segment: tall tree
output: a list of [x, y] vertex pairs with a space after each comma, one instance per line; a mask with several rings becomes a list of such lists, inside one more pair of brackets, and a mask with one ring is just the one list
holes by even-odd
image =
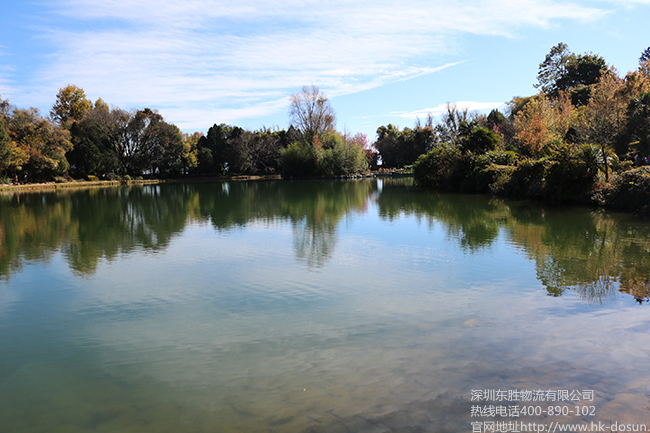
[[539, 65], [538, 82], [535, 87], [540, 88], [548, 97], [556, 98], [562, 90], [570, 93], [574, 105], [586, 105], [590, 97], [590, 86], [596, 83], [601, 75], [609, 68], [601, 56], [588, 53], [577, 55], [571, 52], [566, 44], [560, 43], [553, 47], [543, 62]]
[[559, 90], [557, 82], [567, 74], [567, 66], [570, 60], [574, 55], [569, 49], [567, 44], [560, 42], [559, 44], [551, 48], [550, 52], [546, 55], [545, 59], [539, 66], [537, 79], [538, 83], [534, 86], [548, 95], [556, 95]]
[[335, 113], [327, 97], [321, 92], [317, 86], [303, 86], [301, 92], [291, 95], [290, 99], [289, 114], [292, 122], [302, 134], [305, 141], [312, 143], [315, 136], [329, 130], [334, 130], [336, 121]]
[[117, 155], [110, 137], [102, 128], [100, 122], [102, 116], [108, 113], [108, 110], [104, 110], [100, 108], [94, 108], [80, 121], [75, 122], [70, 126], [71, 141], [73, 145], [73, 149], [68, 152], [66, 156], [71, 167], [71, 174], [75, 177], [84, 177], [90, 175], [102, 175], [116, 172], [119, 166]]
[[63, 126], [69, 127], [72, 122], [81, 120], [93, 106], [91, 102], [87, 99], [83, 89], [74, 85], [69, 85], [60, 89], [57, 95], [56, 100], [50, 112], [52, 120]]
[[200, 138], [198, 144], [197, 156], [198, 162], [197, 171], [202, 174], [215, 174], [222, 175], [226, 170], [227, 166], [228, 140], [233, 131], [234, 127], [222, 123], [218, 125], [216, 124], [209, 128], [207, 135]]

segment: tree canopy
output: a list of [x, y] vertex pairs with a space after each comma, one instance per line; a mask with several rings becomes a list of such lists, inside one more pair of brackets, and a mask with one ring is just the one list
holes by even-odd
[[69, 126], [72, 121], [80, 121], [92, 107], [92, 103], [87, 99], [83, 89], [74, 85], [69, 85], [60, 89], [57, 95], [56, 100], [49, 114], [53, 120], [61, 125]]
[[595, 84], [602, 74], [609, 69], [602, 56], [589, 53], [578, 55], [570, 51], [567, 44], [561, 43], [553, 47], [543, 62], [539, 65], [538, 80], [536, 87], [543, 91], [548, 97], [557, 97], [562, 90], [570, 93], [574, 105], [586, 105], [590, 96], [590, 85]]

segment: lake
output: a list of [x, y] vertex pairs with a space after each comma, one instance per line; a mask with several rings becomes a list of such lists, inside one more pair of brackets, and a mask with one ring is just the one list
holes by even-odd
[[411, 178], [350, 181], [270, 181], [174, 183], [0, 195], [0, 432], [431, 432], [542, 431], [596, 425], [642, 431], [650, 426], [650, 223], [635, 216], [585, 208], [551, 208], [524, 202], [510, 202], [484, 196], [438, 194], [413, 188]]

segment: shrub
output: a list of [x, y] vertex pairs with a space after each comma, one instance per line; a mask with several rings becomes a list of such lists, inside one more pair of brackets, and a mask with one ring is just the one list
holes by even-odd
[[484, 153], [496, 149], [500, 141], [499, 135], [487, 128], [478, 126], [474, 128], [466, 138], [462, 140], [462, 146], [464, 150], [474, 153]]
[[469, 163], [471, 167], [466, 177], [460, 185], [460, 190], [464, 192], [474, 192], [483, 193], [494, 192], [493, 184], [506, 173], [510, 173], [514, 167], [493, 164], [489, 162], [489, 158], [485, 158], [485, 154], [470, 159]]
[[549, 200], [557, 201], [588, 202], [598, 174], [599, 166], [602, 162], [602, 154], [599, 147], [587, 144], [575, 147], [563, 146], [554, 152], [546, 169], [543, 195]]
[[421, 186], [446, 190], [454, 190], [460, 188], [460, 184], [466, 176], [468, 172], [467, 158], [463, 157], [461, 150], [458, 146], [451, 144], [443, 144], [435, 147], [428, 153], [422, 155], [418, 158], [413, 166], [413, 172], [415, 183]]
[[618, 173], [614, 175], [605, 193], [605, 205], [618, 208], [640, 210], [646, 212], [650, 210], [650, 167], [645, 166]]
[[284, 176], [307, 176], [316, 174], [318, 162], [318, 157], [316, 152], [316, 148], [305, 142], [294, 142], [281, 152], [282, 160], [282, 172]]
[[490, 165], [488, 169], [492, 172], [491, 175], [492, 181], [489, 185], [489, 192], [493, 194], [505, 194], [506, 187], [509, 183], [514, 172], [515, 172], [516, 168], [515, 166], [507, 165]]
[[346, 142], [337, 134], [326, 134], [322, 141], [317, 138], [314, 146], [308, 143], [298, 142], [292, 144], [282, 151], [283, 175], [288, 176], [339, 176], [365, 172], [369, 169], [365, 152], [360, 144], [353, 142]]
[[525, 158], [520, 160], [515, 169], [511, 171], [509, 178], [501, 180], [502, 188], [503, 193], [508, 196], [521, 198], [526, 197], [532, 198], [539, 197], [543, 182], [547, 162], [547, 158], [539, 159]]
[[488, 152], [483, 155], [490, 164], [506, 166], [515, 166], [519, 158], [519, 154], [513, 151], [508, 151], [497, 150]]

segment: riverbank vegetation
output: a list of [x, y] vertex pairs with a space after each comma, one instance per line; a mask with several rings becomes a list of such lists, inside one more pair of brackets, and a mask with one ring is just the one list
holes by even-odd
[[70, 179], [115, 180], [280, 174], [286, 177], [339, 177], [363, 173], [376, 167], [401, 169], [411, 166], [418, 185], [452, 191], [491, 193], [506, 196], [543, 199], [558, 202], [594, 203], [636, 209], [647, 207], [650, 190], [650, 167], [646, 167], [650, 148], [650, 48], [641, 54], [638, 69], [623, 76], [598, 54], [573, 54], [565, 43], [554, 46], [539, 67], [536, 95], [512, 98], [503, 113], [496, 109], [487, 115], [462, 110], [451, 104], [437, 122], [432, 115], [404, 130], [392, 124], [380, 126], [372, 144], [365, 135], [337, 132], [335, 112], [326, 96], [316, 86], [306, 86], [290, 98], [289, 113], [291, 124], [287, 130], [265, 128], [253, 132], [236, 126], [216, 123], [205, 133], [184, 133], [150, 108], [130, 111], [110, 106], [101, 99], [89, 101], [83, 89], [70, 84], [60, 90], [47, 118], [35, 109], [16, 108], [0, 98], [0, 183], [63, 182]]
[[414, 165], [414, 176], [419, 185], [448, 191], [485, 192], [511, 197], [543, 199], [554, 202], [588, 203], [639, 210], [650, 210], [650, 168], [648, 164], [650, 149], [650, 49], [641, 55], [639, 68], [622, 77], [599, 56], [591, 54], [577, 55], [570, 52], [565, 44], [557, 44], [540, 64], [537, 87], [541, 92], [529, 97], [515, 97], [508, 104], [507, 113], [503, 114], [496, 110], [485, 116], [463, 112], [450, 108], [439, 125], [435, 125], [439, 138], [426, 153], [418, 157]]

